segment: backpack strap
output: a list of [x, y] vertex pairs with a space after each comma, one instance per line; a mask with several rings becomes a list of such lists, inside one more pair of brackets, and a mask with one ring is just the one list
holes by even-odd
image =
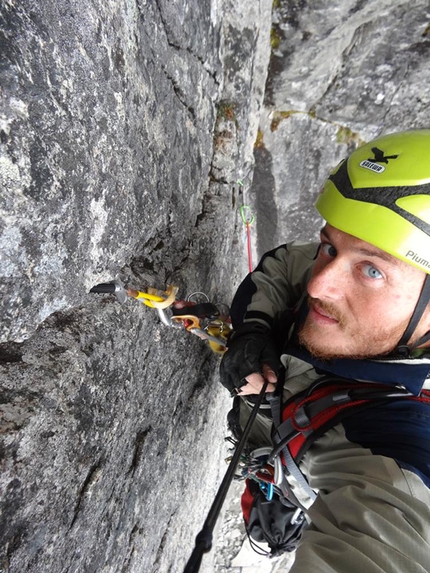
[[[304, 391], [291, 397], [284, 405], [282, 412], [282, 422], [276, 426], [275, 417], [273, 438], [274, 448], [269, 457], [269, 463], [273, 463], [276, 458], [280, 456], [287, 475], [291, 475], [303, 489], [312, 501], [317, 497], [299, 467], [300, 461], [315, 441], [333, 427], [349, 416], [362, 410], [396, 400], [411, 400], [424, 402], [430, 404], [430, 391], [424, 391], [417, 397], [402, 386], [392, 386], [384, 384], [353, 381], [329, 377], [325, 377], [312, 385]], [[274, 478], [288, 490], [289, 498], [292, 492], [285, 475]]]
[[[287, 470], [288, 474], [295, 478], [295, 479], [298, 484], [310, 499], [313, 503], [317, 497], [314, 491], [310, 486], [305, 476], [294, 459], [289, 450], [287, 446], [284, 446], [281, 452], [284, 464]], [[289, 497], [291, 497], [292, 490], [289, 488]], [[299, 507], [304, 508], [300, 502]], [[284, 475], [285, 482], [288, 483], [288, 482]]]

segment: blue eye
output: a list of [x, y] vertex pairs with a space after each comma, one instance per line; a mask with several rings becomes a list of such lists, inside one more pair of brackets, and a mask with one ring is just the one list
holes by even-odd
[[320, 247], [320, 248], [324, 255], [331, 257], [335, 257], [337, 254], [337, 252], [335, 248], [329, 243], [322, 243]]
[[383, 276], [378, 269], [369, 264], [365, 264], [364, 266], [363, 264], [362, 270], [363, 274], [372, 279], [378, 279], [383, 278]]

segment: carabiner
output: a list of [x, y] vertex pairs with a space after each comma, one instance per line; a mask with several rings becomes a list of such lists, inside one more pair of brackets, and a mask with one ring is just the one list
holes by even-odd
[[249, 205], [242, 205], [239, 210], [243, 222], [245, 226], [250, 226], [253, 224], [255, 220], [255, 216], [253, 214]]

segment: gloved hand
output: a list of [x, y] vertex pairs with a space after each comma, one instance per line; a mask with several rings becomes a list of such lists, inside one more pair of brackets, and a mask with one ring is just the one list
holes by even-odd
[[[237, 389], [247, 386], [242, 393], [251, 394], [259, 394], [258, 388], [263, 382], [263, 377], [268, 379], [272, 384], [267, 391], [274, 391], [273, 384], [276, 380], [280, 365], [280, 358], [270, 328], [258, 322], [244, 323], [232, 332], [229, 338], [226, 351], [223, 357], [220, 367], [220, 374], [221, 382], [232, 394], [237, 393]], [[255, 383], [255, 393], [248, 382]]]

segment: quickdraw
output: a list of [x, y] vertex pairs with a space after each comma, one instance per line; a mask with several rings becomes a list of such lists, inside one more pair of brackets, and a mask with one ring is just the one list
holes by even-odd
[[265, 495], [268, 501], [272, 501], [275, 488], [275, 473], [282, 471], [281, 462], [278, 457], [275, 463], [277, 463], [281, 466], [275, 470], [274, 464], [269, 464], [268, 461], [272, 448], [268, 447], [262, 447], [247, 453], [242, 454], [235, 477], [236, 480], [243, 480], [250, 479], [256, 482]]
[[[145, 305], [156, 310], [162, 323], [169, 327], [184, 329], [189, 332], [208, 342], [211, 349], [216, 353], [222, 353], [226, 350], [227, 339], [231, 329], [231, 325], [229, 317], [229, 308], [225, 305], [216, 305], [210, 302], [207, 296], [202, 293], [194, 293], [185, 300], [176, 300], [178, 287], [169, 285], [164, 292], [154, 288], [148, 288], [146, 292], [125, 286], [118, 278], [109, 283], [102, 283], [93, 287], [89, 292], [93, 293], [114, 294], [122, 305], [129, 297], [140, 301]], [[205, 298], [204, 303], [191, 300], [198, 295]]]

